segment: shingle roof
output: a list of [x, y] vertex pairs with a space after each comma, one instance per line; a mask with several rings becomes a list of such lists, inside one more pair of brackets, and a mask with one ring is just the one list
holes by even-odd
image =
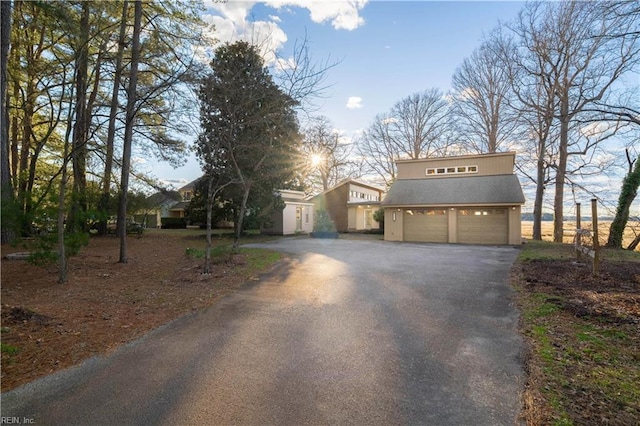
[[399, 206], [460, 205], [522, 204], [526, 201], [516, 174], [507, 175], [464, 177], [398, 180], [394, 183], [381, 203], [382, 207]]

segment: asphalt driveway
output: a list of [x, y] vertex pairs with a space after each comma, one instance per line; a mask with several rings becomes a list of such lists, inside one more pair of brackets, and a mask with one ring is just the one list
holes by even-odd
[[168, 324], [106, 358], [95, 358], [77, 367], [43, 379], [2, 395], [2, 415], [32, 420], [34, 424], [124, 425], [331, 424], [384, 425], [388, 424], [469, 425], [516, 424], [523, 373], [520, 360], [521, 342], [517, 332], [517, 314], [510, 302], [508, 271], [517, 254], [516, 248], [293, 238], [260, 245], [289, 253], [291, 258], [271, 273], [243, 287], [214, 306]]

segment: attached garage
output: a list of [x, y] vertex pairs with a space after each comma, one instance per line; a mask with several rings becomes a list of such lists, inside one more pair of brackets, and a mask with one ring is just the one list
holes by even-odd
[[404, 235], [407, 237], [405, 241], [422, 242], [448, 242], [448, 221], [447, 210], [443, 209], [408, 209], [404, 211]]
[[475, 244], [508, 244], [509, 238], [509, 219], [508, 210], [504, 208], [468, 208], [468, 209], [458, 209], [457, 228], [457, 240], [460, 243]]
[[508, 152], [464, 156], [409, 160], [399, 160], [397, 177], [381, 204], [385, 211], [385, 241], [433, 242], [500, 245], [521, 243], [521, 207], [525, 200], [518, 177], [513, 173], [516, 153]]

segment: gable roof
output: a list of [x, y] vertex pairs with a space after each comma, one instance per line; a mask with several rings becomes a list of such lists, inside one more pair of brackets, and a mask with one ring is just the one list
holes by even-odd
[[204, 178], [204, 176], [202, 176], [190, 182], [183, 186], [178, 189], [179, 192], [194, 190], [194, 189], [196, 185], [200, 180]]
[[174, 204], [181, 201], [182, 197], [178, 191], [170, 190], [162, 190], [153, 194], [147, 198], [148, 203], [152, 206], [159, 206], [166, 203], [170, 204]]
[[525, 198], [517, 176], [513, 174], [505, 175], [443, 178], [437, 179], [420, 179], [398, 180], [394, 183], [381, 203], [382, 207], [421, 206], [480, 205], [503, 204], [501, 205], [524, 204]]

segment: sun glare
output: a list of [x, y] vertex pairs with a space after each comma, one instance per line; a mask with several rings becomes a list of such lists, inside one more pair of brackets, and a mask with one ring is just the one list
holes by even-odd
[[316, 167], [320, 165], [321, 164], [323, 160], [323, 156], [320, 154], [312, 154], [310, 158], [311, 165], [312, 167]]

